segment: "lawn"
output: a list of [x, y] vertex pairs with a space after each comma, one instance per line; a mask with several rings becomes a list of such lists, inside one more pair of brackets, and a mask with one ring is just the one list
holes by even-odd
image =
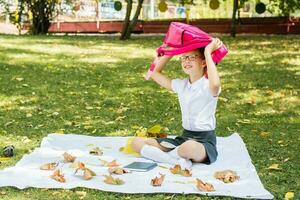
[[[152, 81], [144, 81], [143, 77], [154, 54], [154, 49], [161, 44], [163, 37], [147, 37], [137, 36], [128, 41], [119, 41], [117, 37], [99, 36], [86, 37], [82, 36], [0, 36], [0, 148], [12, 143], [16, 148], [16, 156], [7, 160], [1, 158], [0, 169], [14, 165], [24, 154], [29, 153], [40, 144], [42, 138], [53, 132], [82, 134], [96, 136], [124, 136], [133, 135], [138, 127], [150, 127], [159, 123], [168, 134], [181, 134], [181, 122], [180, 109], [175, 95], [161, 88]], [[299, 114], [300, 36], [248, 36], [242, 35], [234, 39], [227, 36], [220, 36], [230, 50], [229, 55], [217, 66], [221, 77], [222, 89], [217, 108], [217, 127], [216, 131], [218, 136], [227, 136], [234, 132], [238, 132], [245, 142], [253, 162], [264, 185], [277, 199], [283, 199], [286, 192], [295, 192], [295, 200], [300, 198], [300, 172], [299, 145], [300, 139]], [[196, 195], [169, 195], [165, 194], [149, 195], [123, 195], [82, 188], [70, 190], [30, 189], [20, 190], [9, 187], [0, 189], [0, 199], [76, 199], [82, 197], [77, 191], [86, 191], [85, 199], [191, 199], [231, 199], [222, 197], [214, 198]], [[178, 58], [174, 59], [167, 67], [166, 72], [171, 77], [184, 77]], [[275, 169], [269, 169], [272, 164]]]

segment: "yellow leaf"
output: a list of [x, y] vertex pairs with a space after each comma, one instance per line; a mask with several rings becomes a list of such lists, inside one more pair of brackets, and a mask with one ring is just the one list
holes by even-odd
[[268, 132], [262, 132], [260, 133], [261, 137], [265, 137], [269, 136], [270, 133]]
[[6, 161], [10, 159], [10, 157], [0, 157], [0, 161]]
[[126, 145], [125, 146], [120, 148], [119, 150], [125, 154], [130, 154], [137, 157], [139, 156], [139, 154], [133, 150], [132, 145], [131, 145], [134, 138], [129, 138], [127, 141]]
[[161, 129], [161, 126], [158, 124], [154, 126], [150, 128], [149, 128], [147, 132], [153, 134], [155, 134], [160, 133]]
[[294, 197], [294, 192], [287, 192], [285, 195], [285, 200], [293, 199]]
[[272, 165], [268, 167], [268, 169], [273, 170], [280, 170], [279, 165], [280, 164], [272, 164]]

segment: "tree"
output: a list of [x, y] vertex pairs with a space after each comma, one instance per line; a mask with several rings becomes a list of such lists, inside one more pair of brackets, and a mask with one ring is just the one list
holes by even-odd
[[268, 7], [268, 11], [269, 11], [274, 14], [278, 14], [280, 16], [290, 16], [290, 14], [294, 12], [296, 9], [300, 9], [300, 1], [298, 0], [270, 0]]
[[127, 2], [126, 13], [125, 18], [123, 24], [123, 26], [120, 38], [122, 40], [126, 40], [130, 38], [132, 31], [134, 28], [138, 20], [138, 18], [140, 14], [142, 6], [144, 0], [138, 0], [138, 4], [134, 15], [132, 19], [130, 20], [131, 13], [132, 9], [133, 0], [126, 0]]

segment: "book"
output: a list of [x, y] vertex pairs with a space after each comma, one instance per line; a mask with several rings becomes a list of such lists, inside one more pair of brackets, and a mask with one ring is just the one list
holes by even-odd
[[129, 164], [123, 167], [132, 171], [141, 171], [143, 172], [148, 171], [156, 167], [157, 165], [157, 163], [145, 162], [133, 162]]

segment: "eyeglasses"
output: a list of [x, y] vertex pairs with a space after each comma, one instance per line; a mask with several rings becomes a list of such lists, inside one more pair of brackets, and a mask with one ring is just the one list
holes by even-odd
[[185, 62], [187, 60], [191, 61], [195, 61], [197, 57], [200, 57], [200, 55], [191, 55], [189, 56], [181, 56], [180, 58], [181, 62]]

